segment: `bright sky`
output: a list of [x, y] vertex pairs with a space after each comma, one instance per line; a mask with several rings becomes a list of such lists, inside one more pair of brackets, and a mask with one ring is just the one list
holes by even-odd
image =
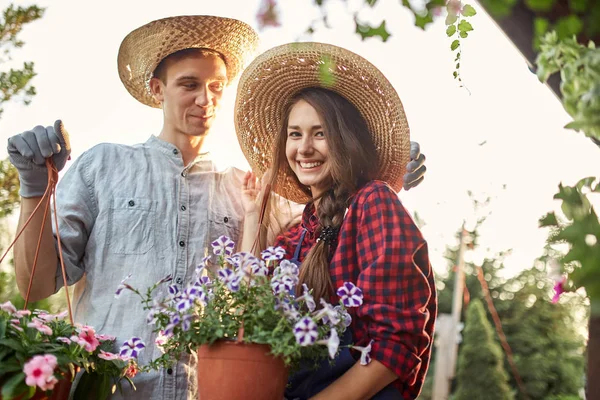
[[[598, 173], [599, 150], [580, 134], [562, 128], [569, 120], [559, 101], [528, 69], [523, 57], [476, 3], [478, 15], [471, 20], [475, 30], [463, 43], [462, 76], [470, 94], [452, 79], [453, 57], [442, 19], [425, 32], [413, 26], [412, 16], [395, 1], [380, 0], [378, 6], [361, 14], [366, 21], [378, 22], [385, 17], [392, 36], [385, 44], [373, 38], [363, 42], [354, 32], [354, 25], [348, 12], [363, 0], [329, 0], [331, 30], [321, 29], [311, 39], [345, 47], [367, 58], [383, 71], [398, 91], [408, 116], [412, 139], [418, 141], [427, 157], [427, 179], [416, 189], [400, 194], [404, 204], [427, 223], [422, 230], [429, 243], [432, 262], [437, 271], [445, 271], [444, 246], [455, 243], [454, 234], [464, 219], [473, 220], [473, 209], [466, 191], [470, 190], [481, 197], [492, 196], [491, 214], [482, 231], [482, 245], [494, 251], [514, 249], [507, 263], [510, 274], [529, 267], [542, 250], [546, 234], [537, 228], [538, 218], [557, 205], [551, 200], [560, 181], [570, 184], [583, 177]], [[0, 120], [0, 138], [4, 144], [8, 137], [39, 124], [50, 125], [60, 117], [70, 134], [74, 158], [100, 142], [139, 143], [161, 130], [161, 111], [141, 105], [128, 94], [118, 78], [116, 58], [121, 41], [131, 30], [154, 19], [183, 14], [210, 14], [240, 19], [255, 27], [259, 0], [171, 1], [140, 0], [88, 2], [72, 0], [39, 0], [36, 4], [47, 7], [45, 18], [28, 26], [20, 37], [27, 45], [13, 54], [15, 62], [35, 61], [37, 95], [30, 106], [8, 105]], [[320, 15], [312, 0], [279, 0], [283, 27], [261, 31], [262, 50], [299, 39], [311, 20]], [[241, 168], [247, 167], [236, 140], [232, 121], [235, 86], [232, 86], [212, 135], [212, 153]], [[6, 157], [5, 145], [1, 145], [0, 157]], [[2, 0], [0, 6], [5, 7], [9, 2]]]

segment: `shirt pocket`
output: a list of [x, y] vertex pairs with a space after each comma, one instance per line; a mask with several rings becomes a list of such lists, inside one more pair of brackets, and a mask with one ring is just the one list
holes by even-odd
[[139, 255], [148, 253], [155, 246], [155, 229], [156, 209], [155, 202], [147, 198], [129, 197], [130, 198], [116, 197], [113, 201], [109, 214], [108, 229], [108, 244], [113, 253], [117, 254], [134, 255]]
[[210, 230], [208, 240], [211, 242], [223, 235], [228, 237], [238, 244], [237, 242], [240, 237], [241, 221], [239, 217], [232, 214], [234, 213], [229, 214], [225, 212], [217, 210], [209, 210], [209, 224]]

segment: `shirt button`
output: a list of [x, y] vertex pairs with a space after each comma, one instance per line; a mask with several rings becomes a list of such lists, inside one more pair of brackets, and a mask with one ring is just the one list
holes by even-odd
[[173, 151], [172, 151], [174, 155], [177, 155], [178, 154], [178, 150], [177, 149], [173, 149]]
[[173, 374], [173, 370], [172, 368], [168, 368], [167, 370], [167, 374], [171, 375]]
[[186, 210], [186, 206], [184, 205], [182, 205], [181, 208], [182, 211], [185, 211]]
[[187, 174], [186, 171], [183, 171], [181, 174], [182, 177], [186, 177]]
[[228, 217], [224, 217], [224, 222], [227, 223], [228, 223], [229, 219]]
[[185, 246], [185, 242], [184, 241], [180, 241], [179, 244], [180, 247], [184, 247]]
[[177, 277], [179, 278], [176, 278], [176, 282], [177, 284], [181, 284], [183, 283], [183, 279], [181, 277]]
[[132, 207], [136, 204], [135, 203], [133, 200], [130, 200], [128, 203], [129, 206]]

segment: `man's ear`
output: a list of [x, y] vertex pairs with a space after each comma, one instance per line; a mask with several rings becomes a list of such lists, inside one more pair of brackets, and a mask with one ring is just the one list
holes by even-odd
[[151, 78], [149, 83], [151, 92], [156, 102], [160, 104], [164, 101], [164, 86], [163, 82], [159, 79], [155, 77], [154, 77], [152, 78]]

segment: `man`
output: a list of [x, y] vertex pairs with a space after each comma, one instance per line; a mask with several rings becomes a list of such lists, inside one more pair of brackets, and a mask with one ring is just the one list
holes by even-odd
[[[238, 240], [243, 216], [240, 194], [243, 172], [232, 168], [218, 173], [203, 145], [218, 111], [225, 87], [234, 79], [257, 48], [258, 35], [246, 24], [236, 20], [209, 16], [182, 16], [154, 21], [131, 32], [121, 44], [118, 59], [119, 74], [127, 90], [143, 104], [163, 109], [163, 127], [158, 137], [152, 136], [146, 143], [132, 146], [101, 144], [87, 151], [76, 160], [62, 178], [57, 193], [59, 230], [69, 286], [75, 284], [73, 306], [76, 321], [91, 325], [99, 332], [115, 335], [119, 343], [132, 336], [140, 336], [147, 346], [140, 359], [142, 364], [161, 355], [152, 343], [154, 337], [141, 304], [130, 299], [114, 300], [114, 293], [121, 280], [131, 273], [128, 283], [142, 290], [171, 273], [174, 284], [184, 287], [193, 274], [194, 268], [209, 251], [210, 241], [222, 234]], [[31, 214], [48, 185], [44, 159], [51, 156], [58, 169], [63, 168], [71, 152], [68, 139], [58, 120], [54, 127], [40, 127], [9, 138], [8, 154], [20, 173], [22, 199], [20, 227]], [[137, 391], [126, 390], [122, 396], [126, 398], [179, 399], [195, 396], [195, 369], [191, 360], [180, 360], [176, 368], [138, 375], [135, 380]], [[37, 300], [55, 293], [63, 284], [49, 218], [45, 226], [40, 255], [30, 299]], [[42, 219], [40, 212], [26, 230], [15, 248], [15, 262], [18, 286], [22, 294], [26, 292]], [[405, 176], [406, 188], [419, 184], [424, 172], [423, 157], [418, 157], [418, 144], [415, 149], [415, 161], [407, 167], [414, 172]]]

